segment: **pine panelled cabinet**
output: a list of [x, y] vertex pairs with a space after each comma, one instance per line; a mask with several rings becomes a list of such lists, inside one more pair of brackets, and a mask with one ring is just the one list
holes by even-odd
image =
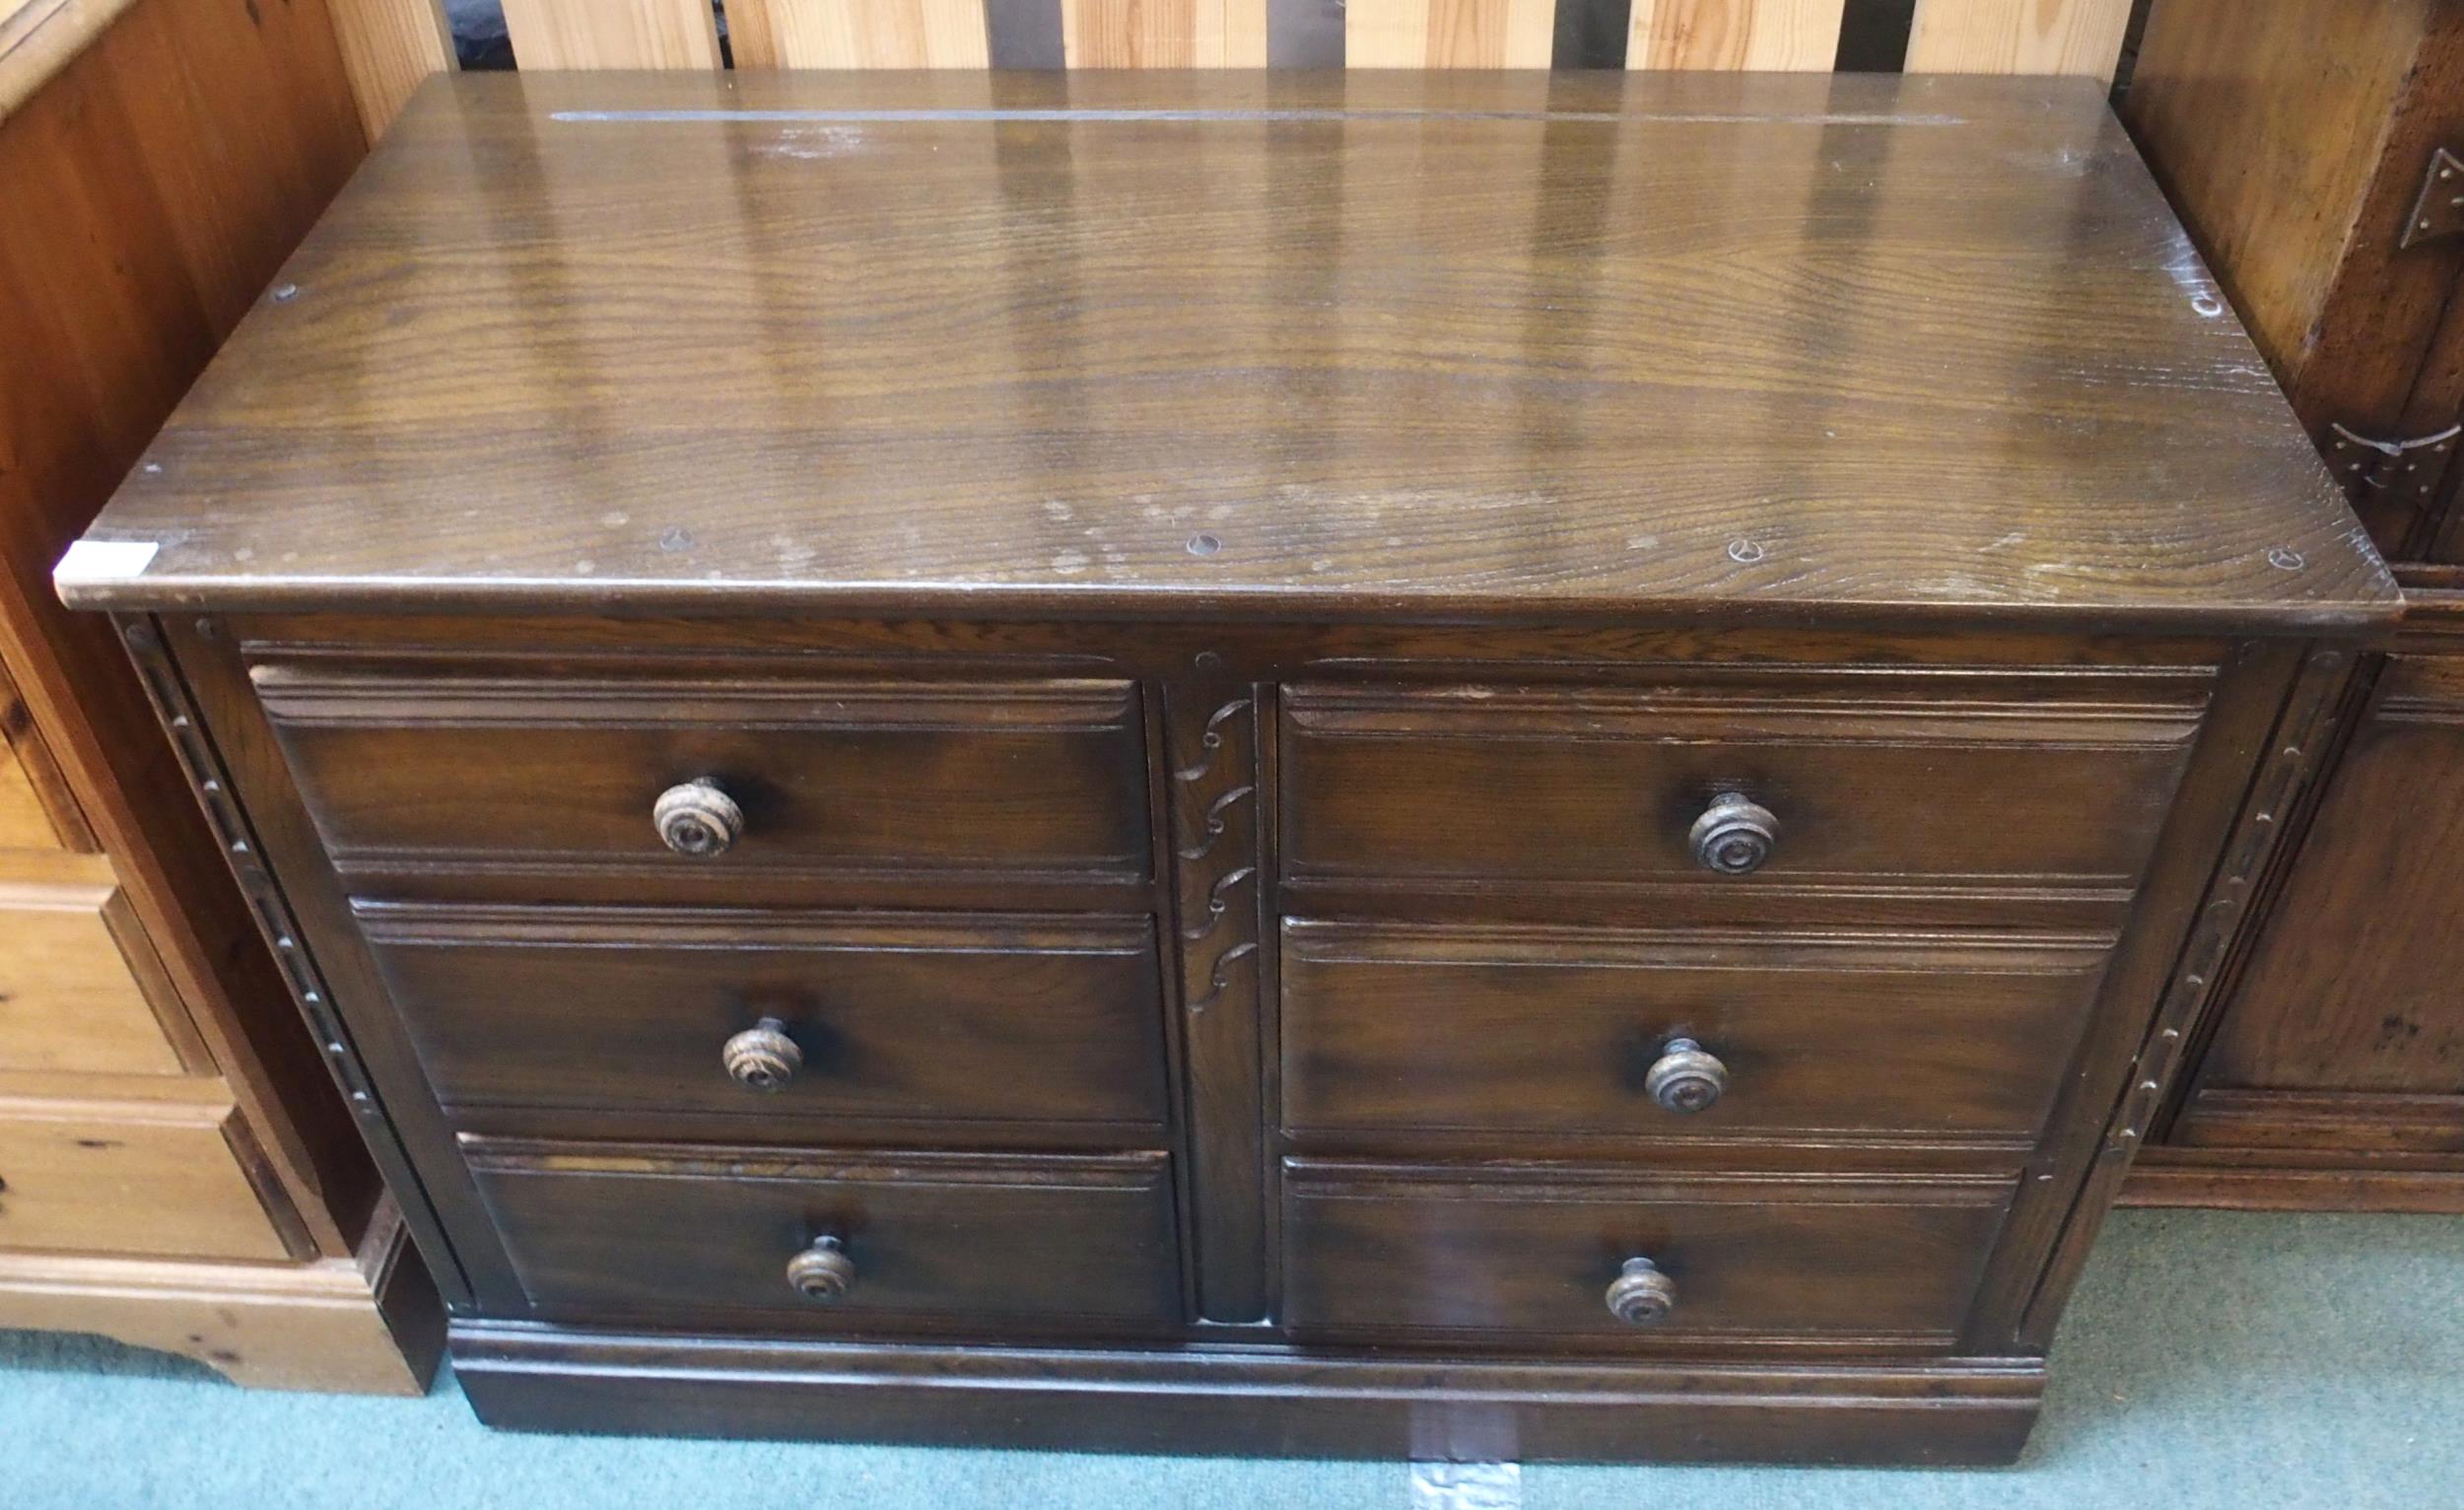
[[2353, 656], [2394, 621], [2397, 589], [2091, 80], [1355, 72], [1349, 74], [494, 75], [426, 84], [57, 573], [70, 602], [114, 615], [253, 909], [442, 1273], [458, 1375], [483, 1417], [507, 1425], [1139, 1449], [1583, 1459], [2008, 1462], [2027, 1434], [2061, 1305], [2207, 997]]
[[115, 634], [59, 604], [48, 577], [210, 356], [366, 152], [322, 0], [244, 8], [231, 0], [0, 0], [0, 1328], [84, 1332], [184, 1354], [248, 1385], [411, 1394], [425, 1389], [444, 1339], [436, 1292], [226, 867]]
[[2195, 1046], [2195, 1067], [2157, 1125], [2158, 1146], [2134, 1177], [2129, 1199], [2147, 1202], [2464, 1211], [2464, 512], [2455, 508], [2464, 390], [2464, 4], [2420, 0], [2357, 7], [2320, 0], [2155, 0], [2123, 114], [2378, 547], [2397, 563], [2409, 607], [2391, 653], [2361, 657], [2336, 695], [2322, 769], [2289, 815], [2293, 839], [2266, 876]]

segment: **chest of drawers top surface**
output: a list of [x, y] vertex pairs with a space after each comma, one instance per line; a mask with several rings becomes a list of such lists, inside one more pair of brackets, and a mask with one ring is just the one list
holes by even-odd
[[140, 575], [118, 575], [126, 553], [72, 558], [62, 587], [90, 606], [316, 607], [1289, 616], [1772, 614], [2081, 627], [2348, 628], [2391, 613], [2394, 590], [2097, 90], [2082, 81], [1854, 76], [1087, 74], [1060, 76], [477, 76], [436, 81], [414, 101], [132, 474], [93, 537], [156, 545]]

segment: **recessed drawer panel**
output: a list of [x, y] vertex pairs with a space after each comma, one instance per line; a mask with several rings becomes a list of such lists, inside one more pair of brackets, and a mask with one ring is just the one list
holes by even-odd
[[1365, 924], [1290, 920], [1283, 925], [1281, 1042], [1284, 1120], [1294, 1132], [1374, 1132], [1717, 1138], [1837, 1134], [2030, 1141], [2045, 1117], [2086, 1021], [2112, 940], [2098, 936], [1664, 931], [1514, 926]]
[[471, 1162], [526, 1292], [542, 1306], [635, 1313], [786, 1312], [820, 1326], [874, 1317], [945, 1317], [1017, 1322], [1066, 1318], [1167, 1324], [1181, 1315], [1167, 1156], [1160, 1152], [1088, 1155], [880, 1154], [465, 1139]]
[[1685, 884], [1820, 888], [2135, 885], [2168, 805], [2205, 705], [2205, 674], [2004, 678], [1948, 686], [1914, 677], [1829, 685], [1778, 680], [1705, 686], [1597, 688], [1296, 684], [1282, 694], [1282, 834], [1288, 873], [1300, 879], [1498, 880], [1570, 887]]
[[[221, 1083], [197, 1081], [176, 1088], [182, 1099], [139, 1102], [60, 1102], [24, 1098], [0, 1098], [0, 1248], [185, 1258], [279, 1260], [293, 1257], [251, 1182], [243, 1160], [254, 1157]], [[211, 1099], [196, 1099], [190, 1091], [212, 1091]]]
[[402, 871], [660, 875], [959, 875], [1132, 881], [1149, 872], [1143, 742], [1134, 685], [1115, 680], [882, 681], [720, 672], [557, 675], [316, 659], [260, 661], [250, 673], [323, 840], [346, 879]]
[[1152, 1129], [1163, 1122], [1165, 1088], [1158, 969], [1148, 921], [1030, 916], [806, 914], [624, 908], [445, 906], [359, 903], [355, 912], [442, 1101], [449, 1105], [732, 1114], [786, 1121], [881, 1119], [1106, 1123]]
[[1588, 1166], [1415, 1166], [1293, 1159], [1285, 1162], [1287, 1308], [1295, 1332], [1328, 1338], [1410, 1333], [1653, 1340], [1852, 1339], [1948, 1345], [1965, 1317], [2014, 1185], [1993, 1176], [1654, 1176]]

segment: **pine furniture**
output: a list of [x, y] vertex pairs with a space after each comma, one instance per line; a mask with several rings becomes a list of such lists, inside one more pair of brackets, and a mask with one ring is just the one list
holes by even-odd
[[253, 22], [212, 0], [0, 0], [0, 1327], [87, 1332], [184, 1354], [248, 1385], [411, 1394], [425, 1388], [443, 1341], [438, 1298], [224, 865], [117, 639], [103, 623], [61, 607], [49, 570], [126, 471], [185, 387], [366, 151], [321, 0], [266, 8]]

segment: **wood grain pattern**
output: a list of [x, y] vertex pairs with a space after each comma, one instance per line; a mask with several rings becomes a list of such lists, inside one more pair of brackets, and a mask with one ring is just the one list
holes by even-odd
[[[713, 1111], [780, 1129], [822, 1122], [848, 1138], [878, 1119], [1108, 1124], [1116, 1135], [1159, 1135], [1165, 1116], [1161, 1006], [1154, 941], [1146, 923], [1039, 917], [822, 915], [633, 909], [466, 908], [367, 904], [357, 912], [440, 1095], [449, 1106], [598, 1107], [641, 1115]], [[765, 1016], [778, 1018], [804, 1058], [791, 1082], [767, 1095], [733, 1083], [719, 1070], [719, 1045]]]
[[[425, 1382], [443, 1341], [433, 1289], [379, 1207], [375, 1174], [217, 859], [213, 842], [107, 626], [59, 612], [45, 574], [363, 153], [365, 139], [323, 0], [241, 7], [216, 0], [71, 0], [14, 8], [0, 39], [0, 337], [10, 376], [0, 386], [0, 657], [12, 688], [5, 732], [66, 845], [99, 856], [71, 892], [117, 886], [93, 913], [41, 903], [42, 939], [20, 930], [1, 962], [4, 1058], [65, 1067], [11, 1071], [0, 1123], [0, 1243], [76, 1244], [0, 1252], [0, 1326], [89, 1331], [191, 1355], [248, 1383], [412, 1392]], [[48, 872], [9, 856], [7, 890], [20, 901], [49, 889]]]
[[[1894, 1338], [1943, 1345], [1960, 1326], [2013, 1182], [1996, 1176], [1861, 1179], [1838, 1173], [1816, 1182], [1742, 1177], [1685, 1178], [1577, 1166], [1466, 1169], [1295, 1159], [1286, 1163], [1287, 1319], [1296, 1335], [1316, 1338], [1430, 1333], [1611, 1339], [1623, 1345], [1734, 1343], [1829, 1334], [1866, 1340]], [[1679, 1301], [1664, 1324], [1630, 1329], [1610, 1315], [1602, 1296], [1626, 1257], [1648, 1256], [1677, 1281]]]
[[[1802, 676], [1764, 683], [1743, 675], [1734, 684], [1654, 688], [1390, 687], [1298, 682], [1284, 689], [1280, 807], [1287, 868], [1294, 877], [1368, 877], [1403, 885], [1474, 878], [1540, 889], [1691, 887], [1873, 890], [2082, 886], [2128, 890], [2175, 788], [2203, 701], [2203, 680], [1981, 686], [1964, 698], [1944, 685], [1895, 687], [1882, 675], [1832, 690]], [[1777, 814], [1780, 835], [1767, 863], [1747, 876], [1719, 876], [1703, 868], [1687, 843], [1696, 818], [1723, 792], [1741, 792]], [[2082, 826], [2075, 815], [2093, 807], [2113, 821]]]
[[[195, 1356], [243, 1380], [405, 1392], [426, 1379], [442, 1340], [433, 1293], [392, 1226], [383, 1272], [364, 1271], [351, 1250], [378, 1233], [376, 1179], [244, 916], [114, 635], [60, 610], [43, 578], [366, 148], [324, 4], [232, 6], [221, 0], [70, 1], [14, 10], [42, 30], [0, 34], [0, 334], [11, 376], [0, 387], [0, 655], [12, 684], [7, 736], [69, 848], [104, 854], [120, 890], [75, 927], [88, 968], [24, 936], [10, 954], [10, 1058], [83, 1067], [15, 1074], [0, 1163], [0, 1244], [60, 1242], [119, 1252], [0, 1251], [0, 1326], [92, 1331]], [[40, 878], [11, 859], [12, 892]], [[189, 1080], [126, 1070], [213, 1069]]]
[[1627, 68], [1831, 71], [1837, 53], [1845, 0], [1633, 0], [1630, 10], [1626, 62]]
[[[2200, 1093], [2219, 1088], [2429, 1094], [2450, 1097], [2464, 1119], [2464, 1015], [2455, 1008], [2455, 985], [2464, 955], [2447, 902], [2464, 883], [2464, 784], [2455, 777], [2464, 746], [2464, 592], [2422, 592], [2402, 653], [2387, 657], [2331, 776], [2233, 990], [2232, 1006], [2217, 1030], [2199, 1069]], [[2194, 1097], [2179, 1132], [2193, 1142], [2224, 1141], [2197, 1130], [2204, 1113]], [[2349, 1147], [2368, 1133], [2349, 1127], [2335, 1141]]]
[[118, 19], [133, 0], [9, 0], [6, 12], [0, 12], [0, 120], [35, 95]]
[[[997, 1328], [1064, 1319], [1146, 1327], [1178, 1321], [1179, 1300], [1166, 1156], [1160, 1153], [1009, 1155], [797, 1153], [477, 1140], [470, 1144], [475, 1167], [528, 1289], [543, 1304], [653, 1313], [775, 1312], [800, 1330], [831, 1331], [903, 1316], [953, 1315]], [[843, 1238], [857, 1274], [845, 1299], [828, 1307], [800, 1300], [783, 1276], [787, 1260], [824, 1232]]]
[[[635, 609], [1027, 610], [1390, 617], [1416, 604], [1615, 620], [1821, 603], [1834, 617], [2049, 624], [2382, 619], [2393, 605], [2378, 563], [2345, 537], [2344, 507], [2244, 338], [2195, 268], [2096, 92], [2079, 83], [1690, 74], [1316, 76], [1098, 71], [1001, 80], [1000, 107], [1232, 112], [1224, 120], [834, 119], [828, 111], [991, 105], [991, 82], [962, 74], [453, 80], [418, 104], [287, 273], [305, 293], [260, 314], [157, 444], [103, 529], [163, 544], [141, 579], [64, 584], [78, 603], [430, 604], [596, 604], [619, 583]], [[1731, 163], [1748, 142], [1758, 164], [1825, 154], [1819, 191], [1777, 208]], [[1261, 247], [1259, 275], [1225, 289], [1218, 244], [1277, 222], [1322, 229]], [[788, 120], [556, 119], [558, 109], [820, 110]], [[1411, 112], [1259, 133], [1260, 104]], [[1271, 173], [1180, 172], [1197, 141], [1274, 158]], [[688, 234], [702, 296], [683, 316], [656, 249]], [[1538, 176], [1550, 190], [1517, 217], [1491, 218], [1492, 188]], [[1323, 402], [1281, 402], [1296, 375], [1314, 375]], [[809, 154], [822, 125], [866, 149]], [[1280, 289], [1336, 289], [1333, 306], [1294, 304]], [[430, 444], [441, 425], [467, 438], [449, 459]], [[1722, 381], [1670, 383], [1717, 358]]]
[[2464, 1212], [2464, 1169], [2456, 1158], [2380, 1153], [2359, 1168], [2351, 1149], [2251, 1148], [2215, 1150], [2155, 1143], [2135, 1163], [2118, 1204], [2148, 1207], [2185, 1206], [2267, 1211], [2348, 1211], [2444, 1213]]
[[[2323, 446], [2334, 423], [2380, 441], [2434, 434], [2464, 418], [2464, 324], [2448, 318], [2464, 264], [2464, 243], [2449, 241], [2399, 245], [2433, 148], [2464, 143], [2464, 15], [2436, 0], [2398, 0], [2359, 8], [2324, 0], [2158, 0], [2152, 4], [2124, 114], [2301, 418]], [[2440, 510], [2360, 491], [2355, 502], [2373, 534], [2390, 553], [2419, 554], [2438, 533]]]
[[25, 763], [11, 746], [0, 744], [0, 849], [49, 848], [59, 844], [59, 834]]
[[[2464, 1095], [2454, 1090], [2452, 1076], [2431, 1090], [2237, 1088], [2204, 1084], [2193, 1094], [2173, 1134], [2180, 1146], [2239, 1149], [2291, 1149], [2319, 1154], [2340, 1150], [2350, 1153], [2439, 1156], [2451, 1166], [2464, 1151]], [[2331, 1068], [2325, 1073], [2309, 1073], [2307, 1082], [2333, 1084], [2361, 1078]], [[2454, 1062], [2453, 1048], [2439, 1043], [2423, 1052], [2424, 1060]]]
[[249, 945], [243, 910], [121, 649], [103, 623], [63, 612], [46, 583], [50, 566], [137, 459], [143, 445], [364, 153], [365, 141], [323, 3], [269, 4], [246, 16], [222, 0], [140, 0], [121, 9], [0, 125], [0, 336], [12, 376], [0, 395], [0, 658], [85, 827], [78, 846], [107, 853], [151, 959], [240, 1113], [252, 1159], [259, 1223], [304, 1240], [298, 1254], [349, 1255], [378, 1194], [375, 1175], [264, 952]]
[[1267, 0], [1061, 0], [1064, 57], [1071, 68], [1130, 68], [1145, 67], [1259, 68], [1267, 64]]
[[[1375, 925], [1287, 920], [1283, 926], [1281, 1053], [1283, 1121], [1294, 1135], [1384, 1132], [1390, 1136], [1586, 1134], [1627, 1139], [1812, 1140], [1882, 1136], [2032, 1144], [2080, 1033], [2109, 943], [2095, 938], [1682, 932], [1460, 925]], [[1732, 1082], [1715, 1106], [1687, 1116], [1661, 1109], [1642, 1089], [1648, 1064], [1673, 1037], [1692, 1038], [1726, 1064]]]
[[26, 703], [0, 667], [0, 849], [64, 849], [91, 854], [100, 848], [58, 761], [42, 737]]
[[2453, 568], [2402, 568], [2415, 596], [2394, 655], [2365, 664], [2338, 701], [2321, 779], [2292, 815], [2286, 857], [2269, 871], [2222, 977], [2218, 1008], [2205, 1019], [2194, 1077], [2163, 1134], [2166, 1149], [2199, 1162], [2161, 1180], [2167, 1199], [2262, 1208], [2464, 1210], [2464, 1087], [2453, 995], [2440, 971], [2455, 961], [2446, 924], [2453, 866], [2436, 841], [2454, 828], [2450, 747], [2464, 723], [2464, 598]]
[[0, 876], [0, 1068], [174, 1074], [195, 1064], [209, 1064], [105, 858], [66, 856], [16, 857]]
[[2132, 9], [2131, 0], [1917, 0], [1905, 63], [1908, 72], [2083, 75], [2109, 82], [2114, 76]]
[[1259, 1348], [996, 1348], [768, 1339], [753, 1342], [465, 1323], [453, 1329], [456, 1375], [483, 1419], [499, 1425], [551, 1431], [627, 1431], [977, 1445], [995, 1439], [1051, 1450], [1109, 1450], [1148, 1454], [1204, 1449], [1228, 1454], [1485, 1462], [1618, 1461], [1643, 1451], [1681, 1461], [2010, 1464], [2020, 1451], [2044, 1386], [2042, 1363], [2019, 1359], [1905, 1360], [1888, 1365], [1448, 1359], [1440, 1371], [1426, 1357]]
[[0, 1099], [0, 1248], [28, 1251], [61, 1250], [154, 1256], [276, 1260], [300, 1257], [269, 1218], [251, 1163], [257, 1156], [227, 1096], [214, 1099], [114, 1102]]
[[517, 65], [524, 70], [688, 69], [717, 70], [720, 64], [714, 8], [709, 0], [503, 0], [506, 23]]
[[368, 142], [381, 139], [413, 90], [433, 74], [454, 70], [458, 63], [442, 0], [327, 0], [336, 38]]
[[1541, 0], [1351, 0], [1344, 8], [1345, 66], [1357, 69], [1448, 69], [1545, 68], [1550, 65], [1555, 9]]
[[[2456, 297], [2464, 242], [2401, 243], [2434, 150], [2464, 140], [2464, 8], [2423, 0], [2356, 8], [2309, 0], [2157, 0], [2150, 6], [2125, 115], [2304, 423], [2334, 460], [2365, 527], [2391, 556], [2456, 560], [2464, 537], [2448, 456], [2413, 451], [2420, 475], [2348, 469], [2365, 451], [2345, 434], [2394, 443], [2437, 436], [2464, 419], [2464, 323]], [[2444, 930], [2455, 867], [2417, 844], [2449, 826], [2452, 780], [2432, 757], [2455, 686], [2454, 582], [2449, 569], [2399, 565], [2418, 613], [2393, 662], [2361, 661], [2335, 704], [2316, 783], [2285, 815], [2290, 840], [2266, 873], [2187, 1053], [2198, 1070], [2156, 1131], [2166, 1163], [2150, 1169], [2151, 1198], [2245, 1206], [2464, 1210], [2464, 1156], [2428, 1152], [2445, 1133], [2412, 1097], [2455, 1098], [2460, 1015], [2436, 971], [2455, 955]], [[2382, 711], [2372, 688], [2388, 680], [2398, 706]]]
[[185, 1355], [247, 1388], [424, 1397], [444, 1342], [444, 1315], [427, 1272], [410, 1247], [397, 1209], [387, 1201], [368, 1222], [357, 1254], [294, 1264], [154, 1259], [0, 1251], [0, 1327], [89, 1333], [134, 1346]]
[[[338, 863], [350, 874], [510, 868], [535, 875], [619, 873], [656, 890], [667, 875], [842, 876], [853, 871], [1144, 878], [1150, 866], [1136, 690], [1116, 680], [885, 681], [802, 678], [754, 662], [692, 681], [656, 662], [548, 674], [503, 662], [391, 663], [295, 656], [260, 660], [250, 673]], [[744, 813], [743, 842], [717, 856], [678, 856], [663, 844], [651, 812], [665, 789], [703, 779], [717, 784]], [[446, 802], [432, 784], [445, 771], [463, 772]]]
[[990, 63], [985, 0], [738, 0], [727, 9], [732, 58], [738, 69], [787, 68], [841, 69], [986, 68]]

